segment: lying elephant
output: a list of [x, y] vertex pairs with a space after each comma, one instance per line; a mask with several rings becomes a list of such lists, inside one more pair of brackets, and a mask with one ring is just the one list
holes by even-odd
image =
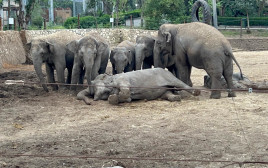
[[[243, 74], [242, 76], [241, 73], [234, 73], [232, 76], [232, 78], [235, 90], [236, 89], [245, 89], [253, 83]], [[205, 75], [204, 78], [204, 86], [208, 88], [211, 88], [211, 83], [212, 83], [211, 79], [209, 75]], [[222, 75], [220, 82], [222, 86], [222, 88], [228, 88], [227, 85], [226, 81]]]
[[[96, 77], [94, 81], [92, 81], [93, 86], [79, 92], [76, 99], [84, 100], [86, 104], [90, 104], [90, 99], [86, 96], [94, 96], [94, 100], [108, 100], [110, 104], [117, 104], [123, 102], [129, 102], [132, 100], [137, 100], [144, 99], [151, 100], [159, 98], [166, 99], [170, 101], [180, 101], [180, 95], [173, 94], [173, 90], [167, 88], [183, 88], [188, 90], [186, 91], [194, 95], [200, 95], [200, 90], [195, 90], [191, 87], [187, 85], [175, 77], [172, 73], [161, 68], [155, 68], [153, 69], [148, 69], [135, 71], [124, 73], [117, 74], [112, 76], [106, 74], [102, 74]], [[162, 86], [164, 88], [158, 88]]]

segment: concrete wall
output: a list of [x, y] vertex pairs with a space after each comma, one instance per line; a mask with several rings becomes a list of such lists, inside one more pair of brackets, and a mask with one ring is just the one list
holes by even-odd
[[[118, 44], [120, 41], [127, 40], [134, 42], [137, 36], [143, 34], [147, 34], [156, 35], [157, 33], [157, 31], [150, 30], [134, 29], [65, 29], [65, 30], [76, 33], [76, 34], [84, 36], [88, 33], [92, 32], [96, 32], [106, 39], [110, 44], [112, 47]], [[27, 30], [26, 33], [27, 40], [28, 42], [31, 41], [32, 38], [40, 36], [43, 36], [57, 32], [63, 30]]]

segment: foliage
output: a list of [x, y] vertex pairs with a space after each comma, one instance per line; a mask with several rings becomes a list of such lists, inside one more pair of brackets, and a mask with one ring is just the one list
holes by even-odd
[[232, 7], [236, 12], [240, 12], [241, 14], [245, 16], [246, 15], [248, 14], [246, 13], [252, 13], [256, 12], [256, 2], [258, 1], [254, 0], [236, 0], [234, 1], [233, 2]]
[[131, 15], [133, 19], [134, 18], [137, 18], [141, 16], [141, 10], [139, 9], [137, 9], [132, 11], [121, 13], [120, 15], [124, 17], [124, 19], [129, 19]]
[[41, 8], [40, 4], [38, 3], [36, 3], [32, 12], [31, 16], [32, 24], [33, 26], [37, 26], [37, 27], [41, 28], [43, 24], [43, 16], [42, 18], [43, 10]]
[[181, 23], [183, 19], [182, 18], [185, 14], [185, 10], [184, 1], [182, 0], [148, 0], [145, 2], [144, 17], [145, 15], [146, 27], [148, 29], [153, 29], [158, 28], [161, 24], [166, 23]]
[[[85, 17], [80, 17], [80, 27], [83, 28], [96, 28], [96, 22], [95, 17], [91, 16], [83, 16]], [[98, 17], [96, 18], [97, 20], [98, 27], [109, 27], [110, 25], [110, 16], [108, 15], [103, 15], [102, 17]], [[70, 17], [65, 21], [64, 26], [65, 28], [70, 29], [77, 28], [78, 24], [78, 18], [76, 17]]]
[[54, 0], [53, 2], [55, 3], [53, 4], [55, 8], [71, 8], [72, 10], [73, 6], [73, 2], [69, 0]]
[[[245, 17], [222, 17], [218, 17], [218, 21], [219, 25], [236, 26], [240, 26], [241, 24], [241, 19], [243, 18], [242, 25], [244, 27], [246, 27], [247, 23], [247, 21]], [[253, 26], [268, 26], [268, 17], [252, 17], [248, 18], [250, 19], [250, 25]]]

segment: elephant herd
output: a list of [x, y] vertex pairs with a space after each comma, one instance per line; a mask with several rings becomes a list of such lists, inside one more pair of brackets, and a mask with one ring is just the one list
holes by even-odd
[[[110, 81], [115, 80], [130, 80], [128, 76], [132, 76], [140, 86], [147, 80], [154, 80], [156, 81], [147, 83], [150, 87], [157, 86], [177, 87], [179, 86], [187, 88], [193, 85], [190, 78], [192, 67], [204, 69], [211, 78], [211, 87], [213, 90], [210, 97], [216, 99], [221, 98], [221, 93], [215, 89], [221, 89], [221, 76], [225, 78], [228, 88], [233, 89], [234, 87], [232, 79], [233, 71], [233, 59], [239, 68], [241, 74], [241, 69], [232, 52], [231, 46], [227, 39], [216, 29], [208, 24], [197, 22], [182, 24], [164, 24], [160, 26], [157, 36], [143, 35], [138, 36], [135, 43], [125, 40], [112, 49], [106, 40], [98, 34], [94, 33], [89, 34], [79, 39], [75, 39], [65, 44], [53, 39], [42, 40], [40, 39], [33, 39], [29, 44], [35, 70], [45, 91], [48, 91], [46, 83], [51, 83], [55, 83], [54, 70], [56, 70], [58, 83], [77, 84], [83, 84], [85, 76], [88, 85], [100, 80], [109, 79], [103, 76], [97, 76], [105, 73], [108, 62], [110, 61], [112, 65], [112, 72], [114, 77], [109, 78]], [[170, 74], [186, 85], [178, 85], [171, 83], [163, 81], [168, 79], [160, 76], [170, 76], [158, 68], [168, 69]], [[89, 95], [94, 96], [96, 89], [90, 87], [78, 94], [78, 98], [86, 100], [85, 96]], [[113, 100], [121, 91], [110, 91], [107, 95], [107, 88], [105, 99]], [[47, 82], [45, 80], [42, 70], [42, 62], [46, 65]], [[142, 73], [132, 73], [138, 70], [145, 71], [152, 68], [157, 69]], [[68, 72], [66, 82], [65, 81], [64, 72], [67, 67]], [[160, 77], [150, 79], [150, 75], [157, 75], [157, 71]], [[230, 91], [228, 97], [236, 97], [235, 93]], [[57, 85], [52, 85], [53, 90], [59, 89]], [[72, 84], [71, 89], [75, 90], [76, 86]], [[128, 91], [128, 98], [133, 91]], [[148, 76], [146, 78], [142, 77], [143, 74]], [[120, 76], [123, 71], [126, 74]], [[146, 94], [153, 94], [151, 91]], [[131, 82], [127, 85], [131, 87]], [[119, 102], [117, 98], [115, 102]], [[144, 98], [144, 95], [139, 98]]]

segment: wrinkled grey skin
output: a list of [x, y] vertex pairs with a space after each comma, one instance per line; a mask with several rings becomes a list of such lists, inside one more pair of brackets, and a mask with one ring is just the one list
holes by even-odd
[[113, 70], [113, 74], [115, 74], [132, 71], [136, 69], [135, 64], [135, 44], [127, 40], [125, 40], [112, 49], [110, 57], [110, 62], [111, 60]]
[[142, 69], [146, 69], [150, 68], [154, 65], [153, 60], [153, 52], [154, 48], [155, 38], [154, 36], [146, 35], [141, 35], [136, 38], [135, 52], [136, 70], [140, 70], [142, 66]]
[[[218, 30], [211, 26], [203, 23], [195, 22], [194, 23], [180, 24], [177, 25], [165, 24], [161, 26], [158, 32], [158, 36], [154, 48], [154, 67], [160, 67], [165, 68], [168, 66], [172, 66], [176, 76], [177, 77], [190, 86], [193, 86], [190, 78], [192, 66], [200, 69], [204, 69], [212, 79], [212, 89], [220, 89], [221, 85], [220, 81], [222, 74], [227, 82], [228, 88], [230, 89], [234, 88], [232, 79], [233, 69], [233, 65], [232, 60], [236, 63], [240, 70], [241, 75], [242, 74], [241, 69], [232, 52], [231, 45], [227, 40]], [[219, 99], [221, 96], [220, 91], [212, 91], [210, 98]], [[228, 94], [229, 97], [235, 97], [236, 95], [233, 91]]]
[[[73, 68], [71, 84], [77, 84], [79, 80], [79, 79], [83, 74], [83, 70], [85, 70], [85, 77], [86, 75], [88, 85], [90, 85], [92, 80], [94, 80], [96, 76], [100, 74], [105, 73], [109, 57], [110, 51], [109, 44], [103, 39], [101, 37], [94, 34], [95, 35], [86, 36], [79, 40], [75, 40], [67, 44], [67, 48], [74, 53], [75, 57], [74, 58], [74, 64]], [[70, 89], [74, 90], [77, 88], [73, 85]]]
[[[45, 63], [48, 83], [55, 83], [54, 70], [56, 70], [57, 75], [57, 79], [59, 83], [65, 83], [64, 71], [66, 67], [68, 70], [68, 74], [66, 82], [66, 83], [70, 84], [73, 64], [74, 55], [71, 52], [67, 51], [67, 49], [64, 45], [57, 42], [53, 40], [46, 40], [46, 41], [39, 39], [33, 39], [30, 43], [26, 44], [30, 46], [30, 51], [33, 58], [33, 62], [35, 70], [44, 90], [48, 92], [49, 91], [46, 84], [43, 84], [47, 82], [46, 81], [42, 72], [42, 64]], [[56, 85], [52, 85], [53, 90], [57, 90], [58, 86]]]
[[[117, 104], [123, 102], [129, 102], [132, 100], [137, 100], [144, 99], [151, 100], [155, 99], [160, 98], [166, 99], [170, 101], [180, 101], [180, 95], [173, 94], [173, 90], [169, 90], [166, 88], [182, 88], [189, 89], [188, 92], [195, 95], [199, 95], [201, 91], [195, 90], [178, 79], [170, 72], [161, 68], [155, 68], [153, 69], [148, 69], [128, 72], [126, 73], [122, 73], [111, 76], [104, 74], [99, 76], [92, 82], [95, 86], [91, 88], [88, 88], [78, 93], [77, 97], [79, 100], [83, 100], [88, 104], [90, 104], [90, 100], [87, 96], [94, 96], [94, 100], [109, 100], [109, 103], [113, 104]], [[160, 89], [155, 89], [155, 87], [164, 87]], [[109, 87], [113, 85], [115, 87]]]
[[[235, 73], [232, 75], [232, 79], [234, 84], [234, 88], [237, 89], [245, 89], [253, 83], [243, 74], [243, 78], [242, 78], [240, 73]], [[204, 86], [208, 88], [211, 88], [211, 84], [212, 82], [210, 76], [206, 75], [204, 77]], [[227, 84], [226, 81], [222, 75], [221, 79], [221, 83], [222, 87], [226, 89], [227, 88]]]

